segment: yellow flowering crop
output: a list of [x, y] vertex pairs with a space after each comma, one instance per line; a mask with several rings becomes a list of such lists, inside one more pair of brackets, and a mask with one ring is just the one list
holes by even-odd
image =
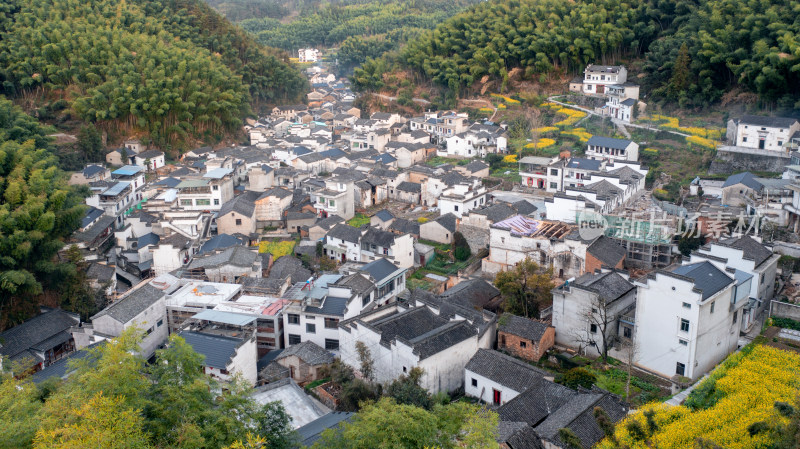
[[574, 136], [579, 138], [580, 142], [585, 143], [592, 137], [592, 134], [588, 132], [583, 128], [575, 128], [571, 130], [560, 131], [562, 135], [569, 135]]
[[263, 241], [259, 243], [259, 253], [268, 253], [272, 254], [275, 259], [283, 256], [292, 254], [293, 249], [296, 243], [296, 242], [292, 240], [290, 241]]
[[[800, 354], [771, 347], [758, 345], [748, 354], [739, 353], [732, 355], [719, 369], [723, 370], [721, 377], [713, 376], [703, 382], [716, 381], [715, 388], [720, 397], [718, 401], [708, 408], [693, 411], [684, 406], [670, 407], [664, 404], [653, 404], [643, 407], [639, 412], [627, 418], [617, 426], [615, 434], [620, 446], [613, 445], [610, 441], [602, 441], [597, 447], [603, 449], [622, 446], [634, 449], [639, 448], [657, 447], [663, 449], [694, 447], [697, 439], [701, 437], [727, 449], [744, 449], [769, 447], [769, 433], [763, 432], [751, 437], [747, 429], [752, 423], [761, 421], [772, 422], [782, 419], [773, 408], [776, 401], [792, 402], [800, 392], [800, 378], [796, 374], [800, 369]], [[652, 437], [651, 446], [635, 439], [629, 432], [626, 426], [630, 421], [637, 421], [645, 427], [644, 410], [654, 410], [658, 430]]]
[[499, 94], [491, 94], [491, 97], [501, 99], [507, 103], [508, 104], [519, 104], [521, 103], [517, 100], [507, 96]]
[[547, 138], [541, 138], [536, 142], [534, 143], [532, 142], [525, 145], [524, 144], [524, 148], [545, 148], [553, 145], [557, 142], [553, 139]]
[[721, 139], [723, 135], [723, 130], [719, 129], [711, 129], [700, 127], [681, 127], [678, 118], [656, 114], [651, 117], [651, 121], [660, 122], [664, 122], [659, 124], [659, 128], [670, 129], [695, 136], [711, 139]]
[[546, 126], [544, 127], [536, 128], [535, 127], [534, 132], [541, 133], [546, 133], [554, 131], [556, 131], [558, 128], [551, 126]]
[[484, 107], [479, 109], [480, 112], [493, 112], [493, 110], [492, 108]]
[[686, 141], [706, 148], [711, 149], [716, 149], [717, 143], [709, 139], [693, 135], [686, 138]]
[[506, 105], [501, 103], [501, 104], [498, 105], [498, 109], [506, 109]]
[[642, 151], [645, 153], [652, 154], [656, 154], [658, 153], [658, 149], [652, 148], [646, 148]]
[[580, 111], [567, 108], [561, 108], [556, 111], [557, 113], [567, 115], [567, 118], [559, 122], [555, 123], [555, 126], [572, 126], [578, 121], [586, 116], [586, 113]]
[[517, 155], [515, 154], [510, 154], [512, 155], [508, 155], [503, 158], [503, 162], [510, 163], [516, 163], [517, 161]]
[[561, 108], [561, 106], [555, 103], [550, 102], [546, 102], [541, 104], [541, 107], [546, 107], [557, 110]]

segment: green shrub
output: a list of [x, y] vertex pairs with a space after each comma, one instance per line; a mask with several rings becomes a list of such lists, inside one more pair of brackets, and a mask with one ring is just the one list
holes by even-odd
[[590, 388], [596, 381], [596, 376], [589, 371], [583, 368], [573, 368], [566, 372], [561, 380], [562, 385], [575, 389], [578, 387]]

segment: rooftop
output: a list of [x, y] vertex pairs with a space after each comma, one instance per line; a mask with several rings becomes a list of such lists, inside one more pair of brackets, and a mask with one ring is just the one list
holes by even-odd
[[501, 385], [520, 393], [535, 385], [545, 376], [544, 372], [527, 363], [493, 350], [483, 349], [479, 349], [466, 365], [465, 369], [479, 375], [487, 378]]
[[675, 274], [683, 276], [690, 279], [694, 282], [695, 289], [700, 290], [702, 294], [702, 299], [707, 299], [731, 284], [733, 280], [711, 263], [706, 261], [673, 267], [670, 271]]
[[204, 357], [204, 366], [220, 369], [226, 369], [231, 360], [236, 353], [237, 348], [245, 341], [240, 338], [229, 337], [189, 331], [184, 331], [177, 334], [181, 337], [199, 354]]

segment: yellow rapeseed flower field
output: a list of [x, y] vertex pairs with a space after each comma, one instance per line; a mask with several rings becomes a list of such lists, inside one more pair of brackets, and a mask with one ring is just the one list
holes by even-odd
[[705, 148], [712, 149], [716, 148], [717, 143], [712, 140], [705, 138], [693, 135], [686, 138], [687, 142], [698, 145]]
[[535, 142], [528, 143], [523, 147], [525, 148], [545, 148], [553, 145], [557, 142], [553, 139], [547, 138], [540, 138], [537, 142], [533, 143]]
[[569, 135], [574, 136], [579, 138], [580, 142], [585, 143], [592, 137], [592, 134], [588, 132], [583, 128], [573, 128], [575, 129], [561, 131], [561, 135]]
[[503, 158], [503, 162], [508, 163], [516, 163], [517, 161], [517, 155], [515, 154], [510, 154], [512, 155], [508, 155]]
[[296, 243], [297, 242], [293, 241], [263, 241], [259, 243], [259, 253], [270, 253], [276, 259], [282, 256], [292, 254], [293, 249]]
[[544, 127], [536, 128], [532, 131], [539, 133], [546, 133], [558, 130], [559, 129], [553, 126], [546, 126]]
[[[766, 346], [758, 345], [749, 354], [739, 353], [731, 355], [722, 367], [722, 376], [709, 378], [703, 382], [716, 381], [715, 388], [720, 400], [707, 408], [693, 411], [684, 406], [672, 407], [659, 403], [646, 406], [620, 423], [615, 432], [619, 447], [606, 440], [596, 447], [603, 449], [618, 447], [640, 448], [679, 449], [694, 447], [698, 438], [703, 438], [727, 449], [755, 449], [769, 446], [769, 435], [766, 431], [751, 437], [747, 429], [750, 424], [761, 421], [772, 422], [782, 419], [774, 409], [774, 402], [779, 401], [792, 402], [800, 392], [800, 354]], [[635, 439], [628, 430], [627, 424], [635, 420], [644, 426], [645, 418], [643, 414], [644, 410], [654, 410], [658, 429], [652, 437], [650, 445]]]
[[555, 123], [555, 126], [572, 126], [578, 121], [586, 116], [586, 113], [580, 111], [567, 108], [561, 108], [556, 111], [557, 113], [567, 115], [567, 118], [559, 122]]

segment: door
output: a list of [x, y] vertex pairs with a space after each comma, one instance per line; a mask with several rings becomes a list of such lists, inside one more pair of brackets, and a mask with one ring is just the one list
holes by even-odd
[[761, 149], [765, 149], [765, 138], [759, 138], [759, 143], [758, 148]]
[[539, 189], [543, 189], [545, 184], [545, 181], [542, 179], [538, 179], [537, 184], [537, 185]]
[[346, 262], [346, 256], [347, 255], [343, 254], [341, 256], [341, 262], [344, 263]]
[[500, 405], [502, 397], [501, 396], [501, 392], [495, 389], [493, 389], [493, 403], [496, 405]]

